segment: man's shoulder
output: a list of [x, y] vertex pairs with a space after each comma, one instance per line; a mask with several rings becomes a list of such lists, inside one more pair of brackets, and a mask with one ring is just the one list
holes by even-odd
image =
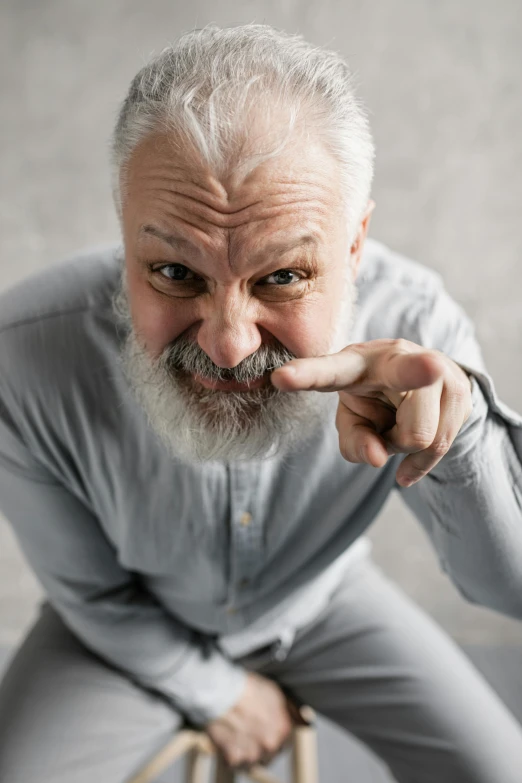
[[434, 296], [443, 286], [443, 280], [440, 274], [422, 263], [394, 250], [383, 243], [369, 237], [365, 244], [358, 282], [369, 290], [375, 290], [379, 287], [393, 288], [398, 287], [415, 295], [420, 295], [428, 298]]
[[14, 400], [45, 398], [45, 406], [53, 404], [61, 393], [67, 394], [73, 382], [88, 379], [93, 367], [99, 368], [110, 362], [119, 339], [118, 326], [112, 306], [112, 298], [119, 280], [118, 245], [94, 248], [52, 265], [18, 282], [0, 294], [0, 387], [5, 402], [9, 389]]
[[357, 282], [358, 295], [357, 306], [357, 323], [355, 341], [363, 341], [388, 337], [392, 338], [401, 337], [411, 339], [417, 325], [424, 315], [429, 312], [437, 298], [444, 293], [444, 283], [441, 275], [434, 270], [394, 250], [374, 239], [368, 239], [365, 245]]
[[80, 252], [35, 273], [9, 287], [0, 294], [0, 335], [24, 326], [52, 320], [61, 316], [77, 314], [106, 305], [115, 289], [119, 272], [118, 255], [121, 249], [117, 244], [96, 247]]
[[111, 300], [120, 280], [120, 248], [115, 245], [94, 248], [52, 265], [15, 284], [0, 295], [0, 425], [4, 434], [11, 433], [4, 446], [11, 453], [16, 453], [17, 441], [23, 442], [39, 462], [64, 475], [68, 470], [63, 466], [88, 443], [93, 422], [98, 421], [96, 437], [103, 437], [104, 428], [117, 427], [121, 398], [120, 375], [116, 367], [120, 336]]

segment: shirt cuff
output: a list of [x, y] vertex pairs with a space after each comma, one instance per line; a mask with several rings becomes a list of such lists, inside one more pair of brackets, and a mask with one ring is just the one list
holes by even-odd
[[161, 692], [165, 694], [177, 709], [196, 726], [203, 726], [215, 719], [223, 716], [239, 699], [246, 682], [246, 671], [226, 658], [220, 651], [213, 647], [207, 656], [204, 649], [192, 648], [181, 664], [172, 675], [171, 680], [167, 679], [160, 684]]
[[490, 375], [482, 371], [477, 370], [460, 362], [456, 362], [468, 375], [472, 376], [472, 386], [478, 386], [486, 402], [489, 409], [506, 421], [506, 423], [513, 427], [522, 428], [522, 416], [513, 410], [499, 399], [492, 379]]
[[489, 375], [461, 363], [456, 363], [470, 376], [472, 391], [472, 410], [468, 418], [461, 428], [451, 447], [445, 456], [429, 473], [435, 477], [447, 477], [449, 472], [454, 477], [469, 473], [475, 456], [480, 454], [481, 444], [484, 436], [488, 415], [493, 412], [507, 425], [510, 430], [515, 429], [522, 440], [522, 417], [500, 401], [494, 387], [494, 383]]

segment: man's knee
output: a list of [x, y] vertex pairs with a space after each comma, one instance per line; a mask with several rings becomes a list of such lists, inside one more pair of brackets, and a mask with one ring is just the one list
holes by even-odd
[[11, 660], [0, 685], [0, 783], [26, 783], [33, 780], [39, 783], [90, 783], [95, 780], [123, 783], [165, 743], [181, 724], [181, 717], [164, 699], [134, 684], [122, 673], [106, 665], [74, 639], [49, 610], [42, 613]]

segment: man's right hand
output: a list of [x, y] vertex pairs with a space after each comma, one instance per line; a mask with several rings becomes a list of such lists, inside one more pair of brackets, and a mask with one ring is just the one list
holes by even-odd
[[299, 722], [298, 713], [289, 702], [280, 687], [272, 681], [254, 673], [249, 672], [244, 690], [239, 701], [223, 716], [206, 725], [206, 731], [225, 759], [231, 767], [250, 766], [257, 763], [266, 764], [278, 753], [288, 738], [295, 723]]

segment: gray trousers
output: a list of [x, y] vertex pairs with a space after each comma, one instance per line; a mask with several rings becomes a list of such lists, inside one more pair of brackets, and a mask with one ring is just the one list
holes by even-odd
[[[300, 631], [285, 660], [275, 661], [267, 648], [241, 660], [246, 667], [277, 680], [302, 700], [361, 740], [387, 764], [399, 783], [520, 783], [522, 779], [522, 728], [454, 643], [368, 560], [350, 572], [318, 619]], [[0, 686], [0, 783], [124, 783], [155, 753], [180, 726], [181, 718], [164, 699], [135, 685], [125, 675], [86, 650], [68, 630], [48, 603], [43, 603], [40, 616], [15, 655]]]

